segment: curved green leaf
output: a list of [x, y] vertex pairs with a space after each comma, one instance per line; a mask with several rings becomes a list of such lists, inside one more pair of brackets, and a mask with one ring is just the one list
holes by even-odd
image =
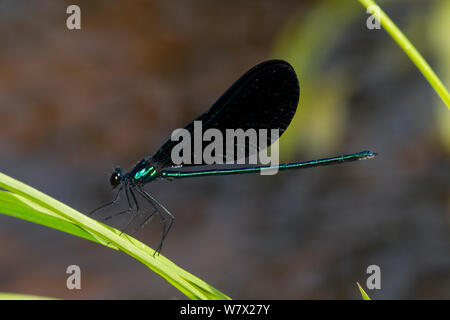
[[0, 187], [9, 191], [0, 191], [0, 213], [8, 215], [46, 226], [81, 237], [124, 252], [143, 263], [191, 299], [231, 299], [213, 287], [179, 267], [162, 255], [153, 256], [155, 251], [139, 241], [126, 234], [122, 234], [119, 230], [98, 222], [49, 196], [0, 172]]

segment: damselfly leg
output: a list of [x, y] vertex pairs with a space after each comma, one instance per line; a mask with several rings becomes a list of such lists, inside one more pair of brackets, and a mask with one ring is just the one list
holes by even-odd
[[117, 192], [113, 200], [112, 201], [100, 206], [92, 211], [88, 214], [89, 216], [100, 210], [113, 205], [117, 203], [119, 200], [120, 193], [122, 192], [124, 187], [122, 185]]
[[[154, 256], [157, 252], [158, 256], [162, 248], [163, 243], [173, 224], [175, 218], [164, 206], [153, 197], [140, 187], [135, 190], [142, 196], [154, 207], [156, 211], [159, 215], [163, 224], [162, 236], [158, 247], [154, 254]], [[167, 227], [167, 221], [166, 216], [170, 221]]]
[[[174, 217], [161, 203], [148, 193], [140, 186], [124, 185], [123, 184], [117, 192], [113, 200], [93, 210], [89, 215], [113, 205], [119, 202], [121, 194], [124, 193], [127, 201], [128, 208], [109, 215], [103, 219], [105, 221], [121, 215], [132, 213], [126, 224], [121, 230], [120, 236], [121, 234], [126, 232], [136, 219], [141, 216], [145, 219], [137, 225], [129, 234], [131, 235], [135, 233], [140, 229], [156, 214], [158, 214], [162, 222], [162, 232], [160, 241], [157, 248], [154, 253], [154, 255], [159, 254], [162, 248], [163, 243], [172, 226], [174, 221]], [[138, 200], [137, 195], [144, 199], [152, 208], [152, 210], [147, 217], [144, 216], [146, 208], [141, 206]]]

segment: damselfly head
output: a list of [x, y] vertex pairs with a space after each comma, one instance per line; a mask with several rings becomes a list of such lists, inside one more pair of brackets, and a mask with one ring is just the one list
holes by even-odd
[[120, 168], [116, 168], [112, 174], [110, 178], [110, 184], [112, 185], [113, 189], [117, 187], [121, 183], [122, 179], [122, 169]]

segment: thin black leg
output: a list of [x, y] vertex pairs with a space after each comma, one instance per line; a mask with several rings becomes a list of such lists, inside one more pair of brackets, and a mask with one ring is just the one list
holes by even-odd
[[127, 209], [122, 211], [121, 211], [117, 213], [111, 215], [104, 218], [103, 220], [107, 221], [108, 220], [114, 217], [121, 215], [125, 213], [132, 212], [132, 209]]
[[[154, 254], [159, 254], [162, 248], [163, 243], [173, 224], [175, 218], [174, 217], [166, 208], [153, 197], [140, 187], [139, 187], [135, 190], [139, 193], [149, 202], [151, 203], [158, 213], [162, 221], [163, 225], [163, 227], [162, 236], [158, 247]], [[170, 221], [168, 228], [167, 226], [167, 221], [163, 214], [163, 213], [167, 215], [169, 217]]]
[[89, 216], [96, 212], [97, 211], [104, 208], [108, 207], [108, 206], [116, 204], [119, 199], [119, 196], [122, 190], [123, 190], [123, 186], [121, 186], [116, 195], [114, 199], [114, 200], [99, 207], [95, 209], [88, 214]]
[[[132, 192], [131, 189], [130, 190], [128, 186], [125, 188], [125, 192], [127, 199], [129, 207], [128, 210], [132, 212], [134, 210], [131, 204], [128, 191]], [[128, 228], [132, 222], [135, 217], [134, 218], [133, 214], [127, 223], [125, 227], [121, 232], [119, 235], [122, 235]], [[136, 208], [136, 214], [139, 207], [136, 201], [135, 203], [137, 207]], [[132, 194], [134, 198], [134, 200], [136, 200], [134, 195]]]
[[137, 200], [132, 188], [129, 188], [130, 194], [131, 194], [135, 204], [136, 208], [136, 213], [140, 212], [139, 211], [139, 205], [137, 201]]
[[139, 226], [138, 226], [129, 234], [132, 235], [134, 234], [144, 226], [154, 215], [157, 211], [157, 210], [155, 207], [153, 211]]
[[[145, 220], [130, 233], [128, 234], [132, 235], [145, 225], [148, 221], [148, 220], [152, 218], [155, 213], [158, 212], [158, 208], [151, 202], [138, 190], [136, 190], [141, 197], [142, 197], [150, 203], [154, 210], [153, 211]], [[138, 209], [139, 211], [139, 206], [136, 198], [134, 193], [132, 189], [130, 187], [130, 190], [129, 190], [133, 197], [135, 202]]]

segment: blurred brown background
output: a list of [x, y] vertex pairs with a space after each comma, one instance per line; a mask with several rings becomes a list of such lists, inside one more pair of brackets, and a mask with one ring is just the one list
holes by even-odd
[[[114, 165], [128, 168], [145, 155], [152, 154], [175, 128], [181, 127], [205, 109], [244, 72], [261, 61], [271, 58], [287, 59], [296, 69], [301, 85], [300, 107], [294, 121], [281, 140], [281, 161], [300, 161], [369, 149], [380, 153], [374, 160], [267, 176], [229, 176], [150, 184], [146, 189], [168, 207], [177, 218], [163, 249], [163, 255], [233, 298], [256, 299], [361, 299], [355, 281], [365, 284], [367, 265], [380, 265], [383, 289], [367, 291], [375, 299], [450, 298], [450, 161], [450, 113], [417, 69], [384, 30], [367, 30], [367, 13], [357, 1], [149, 1], [0, 1], [0, 170], [86, 213], [112, 197], [108, 179]], [[0, 291], [64, 298], [168, 299], [185, 297], [143, 265], [123, 253], [47, 228], [0, 214]], [[444, 0], [386, 1], [378, 1], [430, 63], [446, 85], [450, 87], [450, 3]], [[82, 290], [67, 290], [65, 268], [73, 263], [82, 267]], [[82, 30], [66, 30], [67, 5], [79, 4], [82, 14]], [[155, 248], [159, 239], [159, 222], [155, 220], [135, 236]]]

